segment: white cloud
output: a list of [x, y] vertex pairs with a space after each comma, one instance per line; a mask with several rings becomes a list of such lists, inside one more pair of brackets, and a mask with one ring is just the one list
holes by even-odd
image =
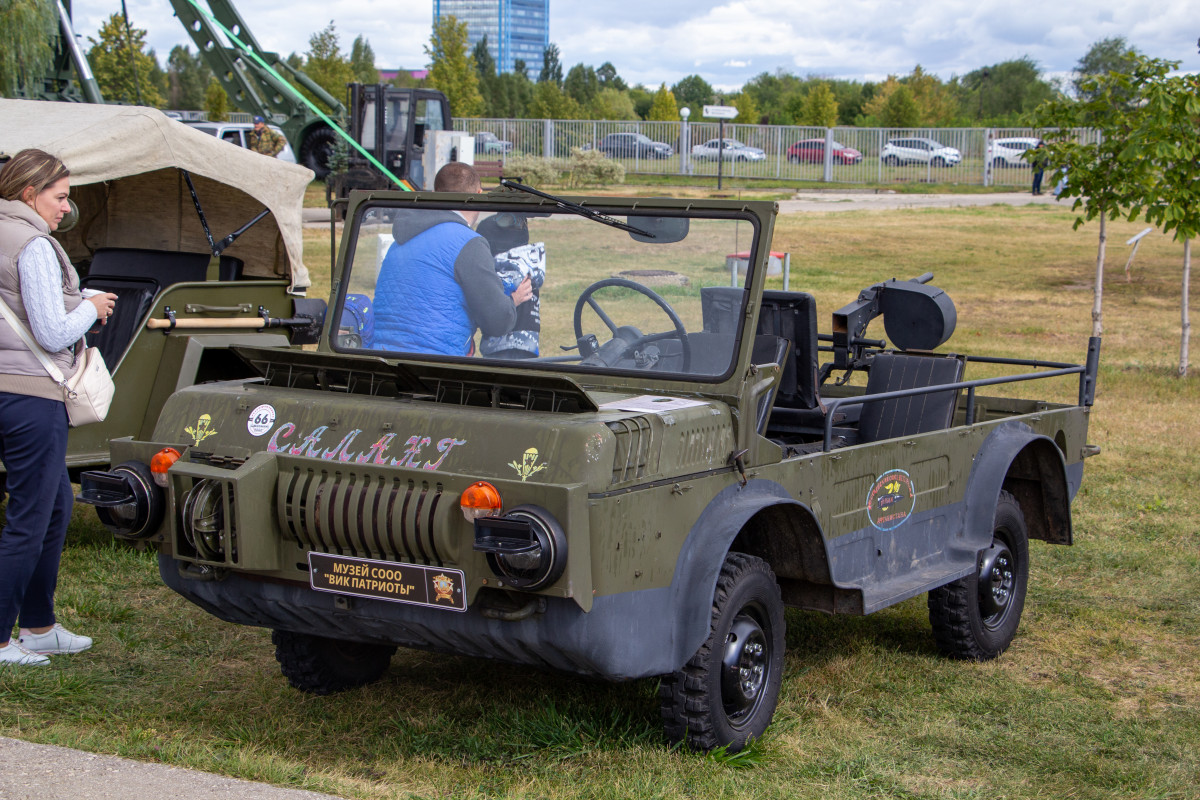
[[[893, 0], [850, 0], [836, 4], [815, 4], [807, 0], [655, 0], [608, 0], [601, 15], [594, 4], [551, 2], [551, 41], [559, 45], [564, 65], [613, 63], [626, 81], [654, 86], [696, 73], [723, 90], [735, 89], [757, 74], [782, 68], [797, 74], [870, 80], [909, 72], [917, 64], [944, 79], [1005, 60], [1030, 56], [1050, 75], [1069, 72], [1092, 43], [1109, 36], [1122, 36], [1147, 55], [1180, 60], [1184, 70], [1200, 69], [1195, 41], [1200, 29], [1200, 4], [1192, 0], [1061, 0], [1026, 13], [1001, 0], [926, 0], [923, 4]], [[239, 12], [264, 49], [285, 54], [307, 51], [309, 38], [334, 19], [344, 51], [361, 34], [371, 43], [379, 67], [423, 68], [432, 19], [432, 0], [235, 0]], [[127, 0], [132, 25], [148, 30], [148, 41], [163, 62], [174, 44], [191, 44], [181, 24], [171, 13], [170, 0]], [[113, 0], [73, 0], [75, 27], [87, 40], [114, 11]]]

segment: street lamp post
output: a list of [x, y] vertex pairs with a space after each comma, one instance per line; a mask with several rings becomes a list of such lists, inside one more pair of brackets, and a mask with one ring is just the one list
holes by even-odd
[[682, 119], [680, 139], [680, 169], [682, 173], [688, 175], [692, 174], [692, 167], [690, 159], [690, 136], [689, 119], [691, 111], [687, 106], [680, 109], [680, 115]]

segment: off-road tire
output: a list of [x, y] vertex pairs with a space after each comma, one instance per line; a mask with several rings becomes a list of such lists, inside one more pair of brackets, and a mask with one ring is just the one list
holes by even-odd
[[312, 635], [274, 629], [271, 640], [276, 645], [276, 658], [283, 674], [294, 688], [311, 694], [327, 695], [374, 682], [380, 678], [388, 667], [397, 647], [334, 640]]
[[[763, 559], [739, 553], [727, 554], [714, 592], [709, 637], [681, 670], [661, 679], [659, 691], [660, 709], [667, 738], [673, 743], [685, 742], [692, 750], [706, 752], [725, 745], [730, 753], [741, 751], [751, 740], [760, 737], [770, 723], [777, 704], [783, 669], [785, 620], [779, 588], [772, 570]], [[728, 691], [729, 681], [742, 685], [736, 678], [747, 679], [756, 689], [751, 700], [738, 690]], [[749, 673], [725, 669], [723, 659], [734, 653], [740, 654], [739, 665], [748, 666]], [[743, 631], [742, 644], [730, 635], [736, 627]], [[747, 652], [749, 644], [762, 649]]]
[[[1028, 581], [1028, 530], [1022, 510], [1012, 494], [1002, 491], [997, 502], [992, 546], [978, 555], [976, 572], [929, 592], [927, 602], [936, 643], [944, 655], [957, 659], [980, 661], [993, 659], [1006, 650], [1016, 634], [1024, 604]], [[996, 601], [996, 591], [1007, 598], [1002, 604]], [[983, 590], [993, 598], [989, 601], [981, 592], [981, 582]], [[984, 583], [981, 572], [988, 572], [988, 581]]]

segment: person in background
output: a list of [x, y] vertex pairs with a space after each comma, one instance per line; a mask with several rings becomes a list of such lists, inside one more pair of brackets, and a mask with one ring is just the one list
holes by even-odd
[[255, 116], [253, 120], [254, 127], [247, 135], [247, 145], [250, 150], [267, 156], [276, 157], [283, 149], [286, 143], [284, 137], [272, 130], [267, 126], [263, 117]]
[[1032, 157], [1033, 178], [1032, 183], [1032, 194], [1036, 196], [1043, 193], [1041, 189], [1046, 162], [1044, 142], [1039, 139], [1034, 149], [1034, 153]]
[[[474, 334], [477, 328], [486, 336], [500, 336], [514, 329], [518, 308], [534, 296], [530, 278], [526, 276], [509, 296], [505, 291], [486, 240], [472, 229], [480, 213], [474, 210], [404, 210], [397, 212], [392, 230], [394, 241], [383, 260], [376, 285], [373, 348], [378, 349], [468, 357], [474, 353]], [[453, 161], [442, 168], [435, 177], [435, 191], [480, 194], [481, 182], [472, 166]]]
[[[56, 621], [53, 606], [60, 558], [73, 505], [73, 492], [65, 464], [68, 423], [62, 390], [10, 325], [0, 318], [0, 457], [7, 470], [7, 520], [0, 537], [0, 665], [34, 666], [48, 664], [47, 655], [75, 653], [91, 648], [93, 640], [65, 629]], [[62, 247], [49, 236], [69, 211], [69, 172], [58, 158], [35, 148], [20, 151], [0, 169], [0, 296], [68, 378], [75, 373], [83, 334], [99, 320], [104, 324], [113, 311], [117, 295], [106, 292], [83, 298], [77, 274]], [[11, 641], [12, 628], [20, 620], [19, 642]]]
[[494, 259], [496, 272], [500, 277], [506, 293], [513, 294], [526, 279], [530, 280], [533, 293], [531, 300], [518, 306], [517, 319], [510, 331], [499, 336], [482, 336], [479, 343], [480, 354], [485, 357], [512, 359], [531, 358], [539, 356], [540, 312], [540, 289], [545, 279], [545, 248], [542, 242], [530, 244], [528, 224], [525, 215], [505, 212], [491, 215], [477, 224], [476, 231], [488, 241]]

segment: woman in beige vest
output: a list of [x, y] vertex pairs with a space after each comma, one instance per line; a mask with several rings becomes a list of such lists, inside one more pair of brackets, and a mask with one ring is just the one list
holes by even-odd
[[[0, 319], [0, 458], [7, 471], [7, 521], [0, 538], [0, 667], [48, 664], [47, 654], [75, 653], [90, 648], [92, 639], [68, 631], [55, 621], [53, 606], [59, 563], [74, 498], [65, 463], [68, 424], [62, 391], [10, 324]], [[0, 168], [0, 297], [68, 378], [74, 373], [79, 341], [97, 321], [107, 322], [117, 295], [103, 293], [83, 299], [77, 275], [61, 246], [50, 235], [69, 211], [69, 172], [59, 159], [38, 149], [22, 150]], [[20, 641], [11, 642], [12, 628], [20, 619]]]

